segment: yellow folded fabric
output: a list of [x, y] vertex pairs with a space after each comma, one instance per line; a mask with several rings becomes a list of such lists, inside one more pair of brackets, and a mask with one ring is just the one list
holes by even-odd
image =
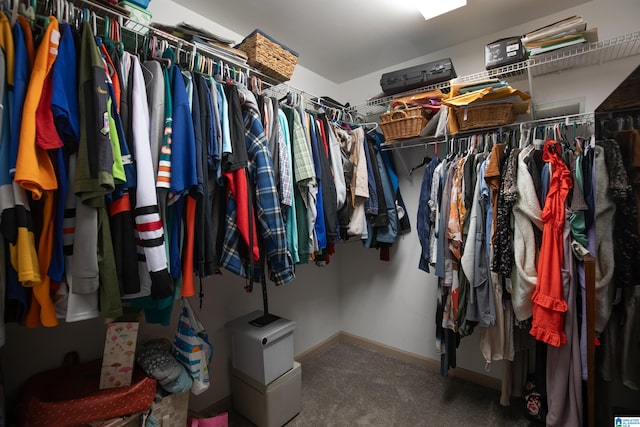
[[530, 95], [517, 89], [508, 86], [500, 88], [487, 88], [452, 97], [448, 99], [443, 99], [441, 103], [454, 107], [466, 106], [475, 102], [484, 101], [491, 101], [514, 96], [518, 96], [523, 101], [527, 101], [531, 99]]
[[435, 99], [443, 99], [449, 95], [443, 93], [440, 89], [435, 89], [437, 90], [410, 95], [398, 98], [396, 98], [392, 101], [393, 103], [398, 102], [403, 102], [408, 104], [415, 103], [421, 103], [420, 100]]

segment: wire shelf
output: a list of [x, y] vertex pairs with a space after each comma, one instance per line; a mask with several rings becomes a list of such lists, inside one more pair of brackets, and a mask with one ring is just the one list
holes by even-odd
[[[530, 72], [532, 77], [536, 77], [573, 68], [600, 64], [623, 58], [640, 54], [640, 31], [593, 43], [570, 47], [545, 54], [534, 56], [526, 60], [494, 69], [458, 77], [457, 81], [464, 83], [470, 83], [493, 78], [507, 79], [511, 81], [525, 80]], [[447, 89], [451, 86], [449, 82], [443, 82], [394, 95], [372, 99], [353, 107], [357, 112], [366, 115], [379, 114], [385, 111], [387, 105], [396, 98], [439, 89]]]

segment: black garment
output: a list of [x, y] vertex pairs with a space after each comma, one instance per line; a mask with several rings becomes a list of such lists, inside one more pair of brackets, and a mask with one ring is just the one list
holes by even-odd
[[[542, 190], [541, 173], [544, 162], [542, 160], [542, 150], [537, 150], [537, 149], [530, 152], [528, 156], [524, 158], [524, 162], [526, 165], [533, 182], [537, 197], [541, 208], [543, 207], [544, 203], [542, 196]], [[540, 248], [542, 240], [542, 231], [537, 227], [533, 227], [534, 236], [536, 245], [536, 248]]]
[[232, 148], [233, 153], [228, 153], [223, 156], [222, 170], [226, 172], [240, 169], [246, 167], [248, 163], [248, 158], [245, 137], [245, 130], [241, 104], [237, 88], [235, 85], [225, 84], [223, 87], [225, 95], [227, 99], [229, 118], [229, 129]]
[[[337, 211], [337, 198], [336, 189], [328, 153], [324, 148], [324, 142], [319, 134], [319, 156], [323, 180], [322, 187], [323, 205], [327, 245], [336, 244], [337, 236], [338, 216]], [[324, 130], [324, 135], [328, 136], [329, 126], [323, 113], [318, 117]], [[329, 141], [326, 141], [328, 150], [329, 147]]]
[[583, 190], [588, 209], [585, 213], [585, 230], [589, 230], [595, 222], [595, 191], [592, 180], [593, 176], [594, 150], [588, 149], [583, 156], [582, 166], [583, 172]]
[[640, 260], [640, 237], [637, 227], [638, 212], [634, 194], [630, 185], [627, 172], [628, 166], [624, 163], [632, 160], [621, 155], [620, 145], [614, 140], [605, 140], [595, 142], [604, 148], [605, 156], [605, 162], [609, 176], [609, 190], [616, 204], [615, 225], [613, 233], [614, 245], [614, 259], [616, 260], [613, 277], [616, 287], [629, 287], [638, 285], [640, 281], [640, 269], [636, 268]]
[[[475, 154], [470, 154], [465, 162], [463, 172], [463, 176], [464, 182], [469, 184], [465, 185], [465, 191], [464, 196], [465, 206], [470, 207], [473, 205], [473, 198], [475, 186], [471, 184], [476, 182], [475, 176], [476, 174], [476, 169]], [[466, 215], [465, 219], [469, 217], [471, 215]]]
[[370, 170], [374, 178], [375, 189], [372, 187], [370, 182], [369, 192], [375, 191], [378, 205], [376, 215], [369, 215], [369, 221], [373, 228], [389, 226], [389, 219], [382, 181], [376, 156], [375, 143], [376, 142], [367, 137], [365, 149], [368, 150], [368, 155], [367, 159], [370, 163], [367, 166]]
[[205, 225], [205, 219], [206, 205], [209, 201], [205, 196], [208, 190], [207, 157], [207, 149], [210, 130], [206, 122], [208, 120], [207, 101], [205, 98], [208, 94], [205, 90], [202, 83], [202, 76], [192, 73], [191, 74], [193, 84], [192, 115], [192, 119], [194, 127], [194, 133], [197, 179], [197, 186], [190, 189], [189, 196], [196, 199], [194, 244], [193, 269], [199, 277], [203, 277], [204, 273], [204, 254], [205, 236], [207, 232]]
[[[189, 195], [198, 201], [203, 197], [204, 193], [203, 184], [204, 186], [203, 169], [203, 139], [202, 118], [200, 102], [200, 88], [196, 81], [201, 79], [199, 76], [192, 72], [190, 72], [193, 90], [192, 94], [191, 107], [192, 120], [194, 131], [195, 154], [197, 183], [196, 186], [192, 186], [189, 190]], [[185, 76], [185, 85], [188, 79]]]
[[206, 277], [218, 271], [215, 247], [217, 229], [213, 227], [212, 208], [212, 199], [209, 195], [211, 191], [210, 186], [215, 185], [209, 177], [210, 175], [215, 176], [215, 171], [210, 171], [207, 160], [210, 147], [215, 147], [214, 136], [214, 128], [211, 93], [206, 78], [194, 74], [194, 79], [197, 89], [200, 113], [200, 123], [202, 139], [201, 149], [196, 154], [202, 160], [202, 197], [197, 201], [196, 212], [195, 235], [194, 268], [199, 277]]

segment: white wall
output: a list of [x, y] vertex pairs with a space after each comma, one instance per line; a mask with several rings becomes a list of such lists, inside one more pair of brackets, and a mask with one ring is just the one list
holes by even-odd
[[[237, 42], [241, 42], [246, 35], [238, 34], [200, 14], [170, 0], [155, 0], [150, 3], [148, 8], [152, 13], [154, 22], [173, 25], [184, 22], [204, 28], [213, 33]], [[286, 83], [296, 88], [301, 89], [313, 95], [322, 96], [326, 95], [334, 97], [339, 94], [337, 84], [327, 79], [300, 65], [297, 65], [293, 75], [291, 81]]]
[[[434, 346], [436, 294], [437, 283], [434, 275], [418, 270], [420, 247], [415, 226], [418, 199], [422, 176], [422, 168], [413, 174], [413, 183], [403, 171], [400, 186], [412, 223], [413, 231], [394, 245], [390, 263], [377, 263], [375, 252], [357, 248], [340, 258], [342, 329], [347, 332], [430, 358], [440, 360]], [[349, 81], [340, 85], [342, 92], [355, 106], [380, 92], [379, 80], [382, 73], [442, 58], [451, 57], [459, 76], [482, 71], [484, 66], [484, 45], [500, 38], [522, 33], [573, 14], [582, 15], [592, 27], [598, 27], [601, 40], [640, 30], [640, 3], [636, 0], [595, 0], [583, 5], [528, 24], [455, 46], [451, 48]], [[543, 76], [534, 81], [535, 103], [544, 103], [566, 99], [585, 97], [585, 111], [593, 111], [600, 103], [640, 62], [639, 56], [600, 65]], [[478, 334], [474, 333], [471, 337], [463, 338], [458, 353], [458, 366], [484, 374], [484, 362], [478, 347]], [[394, 156], [401, 156], [410, 167], [419, 163], [427, 152], [424, 147], [393, 151]], [[499, 377], [501, 370], [500, 363], [494, 363], [488, 375]], [[528, 90], [527, 80], [519, 83], [521, 89]], [[433, 148], [429, 146], [428, 153], [433, 156]], [[366, 270], [359, 267], [367, 264]]]

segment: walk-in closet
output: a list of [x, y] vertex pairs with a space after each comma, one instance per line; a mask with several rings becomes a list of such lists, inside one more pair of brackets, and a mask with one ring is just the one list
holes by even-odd
[[640, 426], [640, 6], [638, 0], [295, 1], [115, 0], [4, 0], [0, 4], [0, 427], [397, 426]]

